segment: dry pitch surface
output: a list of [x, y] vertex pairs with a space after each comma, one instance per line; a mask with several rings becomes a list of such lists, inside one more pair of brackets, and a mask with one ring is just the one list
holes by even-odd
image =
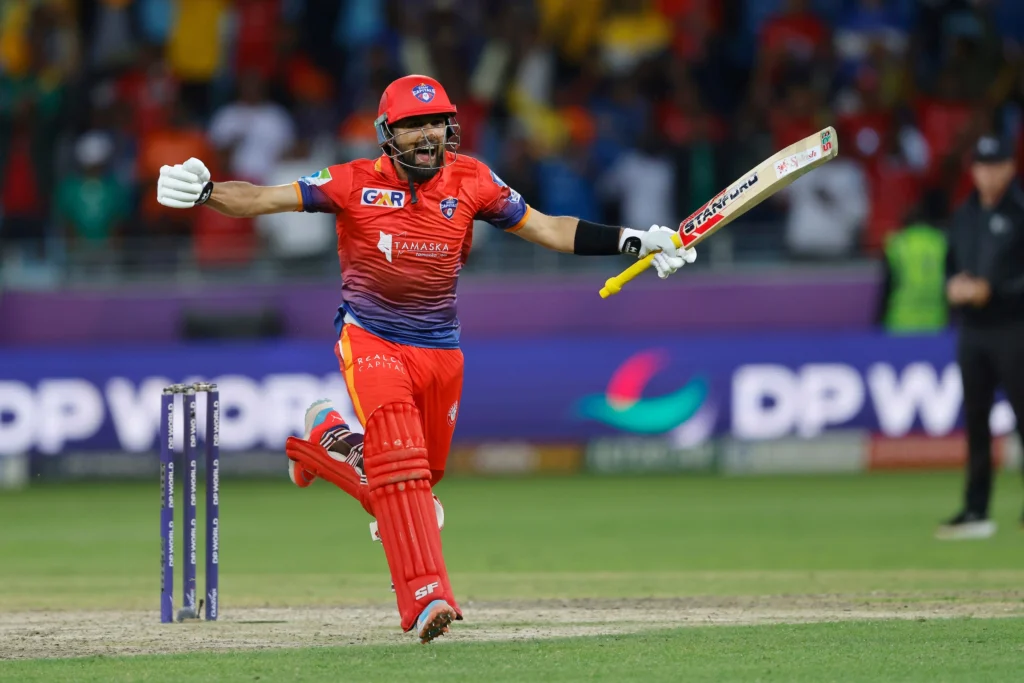
[[[438, 643], [523, 640], [573, 636], [621, 634], [684, 626], [784, 624], [887, 619], [920, 620], [964, 617], [987, 618], [1024, 617], [1024, 592], [993, 591], [960, 594], [956, 597], [877, 593], [861, 596], [824, 595], [751, 598], [721, 597], [622, 601], [595, 600], [465, 603], [466, 621], [455, 623], [452, 634]], [[271, 648], [409, 643], [413, 637], [396, 629], [397, 612], [385, 606], [319, 608], [254, 608], [229, 610], [217, 623], [192, 622], [169, 625], [158, 624], [152, 611], [25, 611], [0, 614], [0, 659], [25, 659], [106, 655], [169, 654], [202, 651], [259, 650]]]

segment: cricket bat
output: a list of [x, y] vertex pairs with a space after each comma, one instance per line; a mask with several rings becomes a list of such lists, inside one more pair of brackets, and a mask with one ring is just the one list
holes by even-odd
[[[672, 238], [679, 248], [689, 248], [698, 244], [715, 232], [802, 176], [838, 155], [838, 139], [834, 128], [830, 126], [785, 148], [746, 173], [680, 223], [678, 231]], [[654, 254], [648, 254], [618, 275], [608, 279], [600, 292], [602, 299], [617, 294], [625, 284], [650, 267]]]

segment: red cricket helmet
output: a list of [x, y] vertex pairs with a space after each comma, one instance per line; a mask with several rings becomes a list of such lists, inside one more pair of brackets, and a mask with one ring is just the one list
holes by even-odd
[[389, 143], [393, 138], [388, 125], [407, 117], [434, 114], [446, 114], [449, 118], [449, 126], [453, 124], [452, 117], [457, 113], [457, 109], [451, 102], [445, 90], [437, 80], [427, 76], [413, 74], [396, 79], [385, 89], [380, 100], [377, 118], [374, 123], [379, 144], [383, 146]]

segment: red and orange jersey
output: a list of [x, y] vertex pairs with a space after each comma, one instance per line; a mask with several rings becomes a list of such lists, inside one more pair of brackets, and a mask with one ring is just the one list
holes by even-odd
[[381, 338], [398, 343], [431, 348], [457, 348], [459, 343], [459, 323], [456, 310], [456, 280], [471, 248], [473, 220], [483, 220], [500, 229], [514, 231], [525, 223], [530, 209], [523, 199], [483, 163], [466, 155], [448, 156], [449, 164], [428, 182], [415, 186], [415, 203], [408, 182], [399, 179], [388, 157], [358, 160], [325, 168], [318, 173], [301, 178], [294, 184], [303, 211], [337, 213], [336, 227], [342, 278], [342, 304], [334, 321], [338, 331], [346, 318]]

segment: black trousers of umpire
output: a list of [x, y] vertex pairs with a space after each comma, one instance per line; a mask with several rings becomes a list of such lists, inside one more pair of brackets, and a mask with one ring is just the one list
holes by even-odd
[[987, 516], [992, 487], [993, 473], [991, 438], [989, 420], [997, 388], [1002, 388], [1016, 416], [1019, 433], [1024, 427], [1024, 322], [991, 328], [979, 328], [963, 327], [960, 333], [958, 349], [958, 361], [962, 375], [965, 421], [968, 443], [968, 459], [966, 470], [965, 510]]

